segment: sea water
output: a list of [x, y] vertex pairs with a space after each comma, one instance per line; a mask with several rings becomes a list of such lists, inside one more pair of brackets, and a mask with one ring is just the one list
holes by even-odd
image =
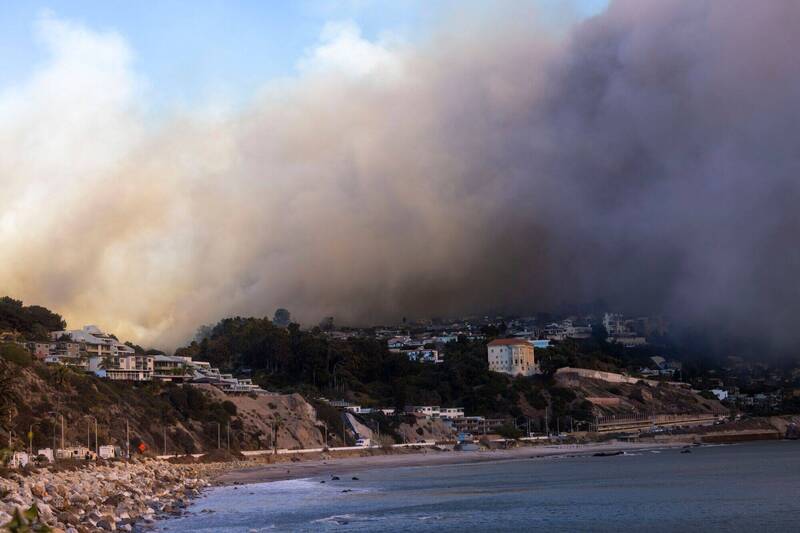
[[191, 505], [186, 516], [157, 523], [157, 530], [211, 532], [286, 531], [547, 531], [800, 531], [800, 441], [694, 447], [689, 454], [679, 449], [646, 450], [609, 457], [580, 457], [540, 458], [457, 465], [391, 468], [360, 471], [356, 469], [337, 471], [338, 481], [328, 475], [307, 479], [214, 488]]

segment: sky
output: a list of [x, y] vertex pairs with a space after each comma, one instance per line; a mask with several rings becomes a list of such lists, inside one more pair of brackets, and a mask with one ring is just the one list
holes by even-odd
[[[2, 4], [0, 20], [0, 88], [24, 80], [37, 66], [47, 60], [47, 53], [35, 31], [37, 20], [48, 14], [102, 32], [116, 32], [126, 40], [134, 55], [134, 68], [147, 85], [149, 102], [159, 114], [174, 107], [224, 103], [233, 104], [248, 100], [266, 82], [295, 74], [299, 62], [317, 45], [326, 25], [346, 22], [355, 25], [366, 40], [373, 41], [383, 39], [411, 40], [424, 38], [427, 29], [451, 10], [461, 10], [469, 3], [491, 10], [494, 2], [402, 0], [244, 0], [234, 1], [212, 0], [148, 0], [133, 2], [118, 0], [9, 0]], [[537, 0], [543, 16], [550, 18], [553, 27], [600, 12], [605, 6], [605, 0]]]
[[59, 311], [73, 328], [92, 323], [138, 344], [173, 348], [186, 342], [198, 327], [231, 316], [269, 316], [282, 306], [306, 326], [333, 315], [340, 324], [390, 323], [409, 318], [564, 310], [603, 301], [608, 310], [637, 314], [661, 314], [726, 331], [753, 332], [784, 347], [800, 341], [795, 322], [800, 309], [799, 273], [800, 133], [800, 75], [794, 51], [800, 47], [800, 3], [794, 1], [614, 0], [610, 3], [544, 0], [401, 2], [310, 0], [303, 2], [4, 2], [0, 23], [0, 292]]

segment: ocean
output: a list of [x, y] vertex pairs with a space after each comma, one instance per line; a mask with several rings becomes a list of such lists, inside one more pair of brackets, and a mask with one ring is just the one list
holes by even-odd
[[157, 522], [158, 531], [235, 532], [270, 531], [367, 531], [371, 532], [428, 531], [641, 531], [800, 531], [800, 441], [773, 442], [694, 447], [689, 454], [677, 449], [648, 450], [607, 457], [554, 457], [457, 465], [339, 471], [339, 481], [328, 475], [307, 479], [214, 488], [191, 505], [186, 516]]

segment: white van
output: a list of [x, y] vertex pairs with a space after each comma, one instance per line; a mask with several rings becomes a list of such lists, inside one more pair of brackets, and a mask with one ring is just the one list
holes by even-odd
[[362, 447], [370, 447], [371, 445], [371, 439], [367, 438], [361, 438], [356, 441], [355, 446]]

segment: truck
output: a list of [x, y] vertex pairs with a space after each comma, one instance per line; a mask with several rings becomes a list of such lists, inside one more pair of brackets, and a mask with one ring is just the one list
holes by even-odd
[[370, 447], [371, 445], [371, 439], [367, 438], [360, 438], [356, 441], [355, 446], [362, 447]]

